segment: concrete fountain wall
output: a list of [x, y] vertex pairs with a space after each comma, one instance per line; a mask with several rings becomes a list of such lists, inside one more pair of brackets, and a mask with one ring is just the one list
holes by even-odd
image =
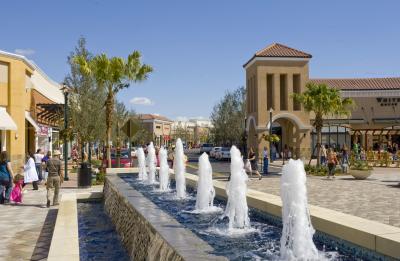
[[226, 260], [225, 257], [216, 256], [212, 254], [213, 248], [179, 223], [173, 218], [166, 213], [119, 177], [116, 173], [126, 173], [127, 169], [108, 169], [104, 189], [104, 203], [105, 209], [114, 224], [123, 244], [127, 250], [132, 260]]

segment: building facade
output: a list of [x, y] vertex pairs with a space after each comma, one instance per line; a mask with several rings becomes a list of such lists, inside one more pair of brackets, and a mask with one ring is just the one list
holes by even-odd
[[143, 126], [152, 136], [152, 142], [153, 140], [155, 146], [169, 146], [171, 139], [171, 133], [172, 125], [173, 121], [172, 121], [167, 118], [166, 117], [154, 114], [139, 114], [138, 117]]
[[174, 140], [181, 138], [184, 143], [191, 147], [196, 147], [203, 143], [208, 142], [210, 136], [210, 132], [212, 125], [210, 121], [205, 119], [188, 119], [186, 120], [177, 120], [173, 122], [172, 129], [172, 135]]
[[11, 53], [0, 51], [0, 144], [1, 150], [9, 153], [13, 167], [18, 167], [24, 163], [26, 153], [41, 148], [45, 151], [52, 150], [53, 142], [53, 136], [56, 136], [59, 116], [57, 112], [48, 110], [49, 105], [58, 108], [64, 103], [63, 94], [60, 89], [60, 85], [51, 80], [38, 66], [23, 56]]
[[374, 148], [377, 144], [390, 145], [394, 143], [400, 144], [400, 78], [367, 78], [345, 79], [309, 79], [309, 62], [313, 55], [276, 43], [257, 52], [244, 66], [246, 74], [247, 115], [246, 120], [247, 145], [261, 152], [263, 147], [270, 145], [262, 138], [272, 127], [272, 133], [277, 134], [282, 140], [276, 145], [279, 153], [286, 146], [292, 151], [294, 156], [298, 158], [307, 158], [311, 156], [316, 145], [316, 137], [313, 125], [314, 115], [305, 111], [302, 105], [294, 102], [290, 95], [294, 93], [304, 93], [307, 82], [322, 83], [326, 84], [330, 87], [339, 89], [342, 97], [351, 97], [356, 104], [350, 117], [331, 118], [326, 120], [323, 130], [323, 143], [329, 146], [340, 147], [346, 144], [350, 147], [353, 142], [359, 143], [366, 149]]

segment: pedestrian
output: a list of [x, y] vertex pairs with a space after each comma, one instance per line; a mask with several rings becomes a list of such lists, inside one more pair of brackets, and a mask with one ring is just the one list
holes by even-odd
[[349, 161], [349, 156], [348, 152], [346, 148], [343, 148], [342, 153], [341, 161], [342, 173], [348, 174], [346, 173], [348, 173]]
[[78, 152], [76, 148], [76, 147], [75, 145], [72, 149], [71, 154], [73, 165], [73, 166], [71, 167], [76, 168], [78, 164], [77, 165], [78, 161]]
[[9, 160], [8, 155], [6, 151], [2, 151], [0, 154], [0, 204], [8, 203], [9, 202], [10, 194], [12, 189], [12, 185], [13, 173], [10, 161]]
[[252, 146], [249, 151], [248, 158], [250, 162], [252, 171], [251, 173], [255, 173], [259, 178], [260, 181], [262, 179], [262, 175], [260, 174], [258, 170], [258, 166], [256, 154], [253, 149]]
[[168, 155], [168, 161], [170, 168], [173, 168], [174, 156], [174, 147], [173, 147], [169, 150]]
[[325, 146], [321, 144], [320, 146], [321, 152], [321, 158], [320, 156], [321, 165], [326, 165], [327, 151], [326, 147]]
[[269, 163], [268, 158], [268, 152], [267, 147], [264, 147], [263, 154], [263, 172], [266, 176], [268, 173], [268, 167]]
[[284, 145], [283, 155], [283, 159], [286, 160], [288, 159], [288, 152], [289, 150], [287, 144]]
[[276, 148], [275, 144], [273, 143], [271, 147], [271, 162], [276, 160], [277, 149]]
[[10, 197], [10, 201], [12, 201], [15, 203], [22, 203], [22, 191], [24, 180], [24, 176], [20, 174], [16, 174], [13, 180], [14, 184], [14, 188], [12, 190]]
[[336, 166], [338, 163], [337, 157], [335, 152], [334, 152], [332, 148], [329, 148], [327, 156], [328, 172], [328, 177], [326, 178], [330, 179], [330, 177], [335, 178], [335, 174]]
[[289, 160], [290, 159], [292, 158], [292, 154], [293, 148], [291, 147], [289, 147], [288, 152], [288, 156], [287, 154]]
[[24, 183], [23, 188], [26, 184], [31, 183], [32, 183], [33, 187], [33, 190], [38, 190], [38, 180], [39, 180], [34, 159], [34, 154], [32, 153], [28, 153], [26, 157], [26, 162], [24, 166], [22, 168], [24, 171]]
[[60, 184], [60, 177], [62, 174], [62, 170], [61, 168], [62, 164], [59, 158], [61, 154], [59, 150], [55, 150], [53, 154], [55, 156], [53, 157], [52, 158], [50, 153], [50, 158], [47, 162], [46, 164], [46, 168], [48, 172], [48, 176], [46, 188], [47, 190], [47, 203], [46, 205], [49, 209], [51, 202], [51, 197], [52, 191], [54, 188], [53, 202], [53, 206], [58, 205], [58, 200]]
[[39, 148], [34, 155], [34, 158], [36, 170], [37, 174], [38, 174], [39, 182], [43, 180], [42, 171], [42, 160], [44, 157], [44, 156], [41, 149]]
[[45, 181], [46, 182], [47, 181], [48, 173], [46, 169], [46, 164], [48, 160], [49, 160], [51, 156], [51, 152], [49, 150], [43, 158], [42, 161], [43, 178]]

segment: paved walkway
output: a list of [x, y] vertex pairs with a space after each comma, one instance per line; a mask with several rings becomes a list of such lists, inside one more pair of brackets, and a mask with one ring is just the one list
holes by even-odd
[[[0, 260], [10, 261], [29, 260], [46, 260], [48, 255], [58, 209], [56, 207], [46, 208], [46, 190], [43, 184], [40, 186], [38, 191], [33, 191], [31, 185], [27, 185], [27, 193], [24, 194], [23, 203], [20, 205], [0, 205]], [[73, 192], [77, 192], [76, 179], [76, 174], [71, 174], [70, 182], [65, 181], [61, 190], [61, 194]], [[97, 186], [87, 190], [96, 191], [101, 191], [103, 186]], [[86, 190], [79, 190], [80, 191], [88, 191]]]
[[[339, 176], [332, 180], [328, 180], [323, 177], [308, 176], [307, 184], [309, 204], [315, 205], [331, 209], [345, 213], [372, 220], [398, 227], [400, 227], [400, 169], [376, 168], [368, 180], [356, 180], [351, 176]], [[251, 179], [248, 184], [249, 188], [276, 195], [280, 195], [280, 175], [273, 175], [267, 177], [260, 181], [257, 179]]]

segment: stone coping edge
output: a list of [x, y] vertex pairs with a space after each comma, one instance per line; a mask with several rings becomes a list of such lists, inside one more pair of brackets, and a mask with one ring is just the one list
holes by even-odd
[[[312, 224], [315, 229], [319, 231], [335, 237], [395, 259], [400, 259], [400, 228], [380, 223], [340, 212], [317, 206], [309, 205]], [[282, 202], [279, 196], [257, 191], [252, 189], [247, 189], [247, 201], [249, 206], [271, 215], [281, 218], [282, 208]], [[225, 190], [225, 183], [215, 180], [213, 182], [216, 194], [218, 196], [226, 199], [227, 197]], [[107, 174], [137, 173], [139, 168], [121, 168], [117, 169], [106, 169]], [[192, 187], [197, 187], [198, 176], [186, 172], [186, 185]], [[171, 178], [174, 178], [173, 170], [170, 170]]]
[[102, 192], [83, 192], [79, 193], [65, 193], [61, 195], [60, 205], [59, 206], [57, 216], [47, 261], [80, 261], [79, 250], [79, 241], [78, 220], [77, 201], [99, 200], [104, 197]]

